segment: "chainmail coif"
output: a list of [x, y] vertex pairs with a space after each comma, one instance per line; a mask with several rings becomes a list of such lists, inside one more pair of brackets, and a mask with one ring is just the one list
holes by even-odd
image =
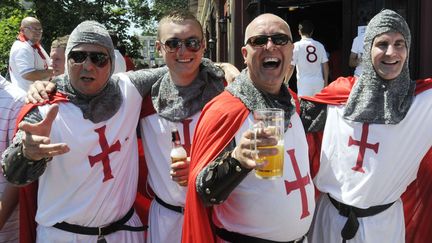
[[[413, 99], [415, 87], [415, 81], [411, 80], [409, 75], [408, 60], [411, 37], [409, 28], [403, 17], [391, 10], [383, 10], [371, 19], [367, 27], [364, 40], [363, 71], [353, 88], [351, 92], [345, 108], [344, 115], [346, 119], [358, 122], [382, 124], [396, 124], [403, 120], [407, 113], [411, 105]], [[372, 65], [371, 52], [372, 43], [377, 36], [389, 32], [397, 32], [403, 35], [406, 42], [407, 50], [407, 56], [401, 72], [398, 77], [392, 80], [383, 80], [377, 73]]]
[[199, 73], [190, 85], [186, 86], [178, 86], [171, 80], [169, 72], [167, 73], [154, 84], [151, 91], [152, 101], [153, 105], [159, 116], [173, 122], [179, 122], [189, 117], [202, 110], [205, 104], [224, 90], [224, 73], [221, 69], [216, 67], [210, 60], [203, 58], [199, 68]]
[[289, 125], [291, 116], [295, 113], [295, 103], [292, 97], [284, 83], [282, 83], [279, 95], [272, 95], [259, 90], [255, 87], [249, 77], [247, 72], [247, 68], [246, 68], [236, 77], [235, 82], [230, 83], [225, 89], [234, 96], [240, 99], [244, 104], [251, 112], [258, 109], [269, 108], [278, 108], [284, 110], [285, 120], [285, 131], [287, 130]]
[[110, 74], [103, 89], [98, 93], [94, 95], [89, 95], [83, 94], [74, 88], [71, 84], [67, 69], [69, 68], [66, 67], [66, 73], [53, 81], [56, 82], [58, 91], [67, 95], [71, 103], [72, 103], [79, 107], [83, 113], [83, 117], [95, 123], [105, 121], [112, 117], [117, 112], [123, 102], [118, 83], [118, 78], [113, 78], [112, 75], [115, 65], [114, 47], [109, 33], [102, 24], [95, 21], [84, 21], [77, 26], [70, 35], [65, 52], [66, 60], [69, 53], [77, 46], [81, 44], [94, 44], [104, 47], [108, 51], [111, 62]]

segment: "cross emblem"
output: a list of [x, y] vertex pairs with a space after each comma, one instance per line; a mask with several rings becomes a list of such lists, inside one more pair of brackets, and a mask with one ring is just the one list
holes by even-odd
[[119, 141], [117, 140], [113, 145], [109, 146], [106, 138], [105, 133], [106, 125], [96, 129], [95, 132], [97, 132], [99, 137], [99, 143], [101, 147], [102, 151], [98, 154], [93, 156], [88, 156], [91, 167], [92, 167], [97, 163], [101, 161], [103, 166], [103, 170], [104, 176], [103, 182], [113, 178], [113, 176], [111, 170], [110, 163], [109, 154], [114, 152], [116, 151], [120, 151], [121, 145]]
[[287, 195], [293, 191], [296, 190], [300, 190], [302, 205], [302, 213], [300, 219], [302, 219], [310, 215], [310, 213], [308, 209], [308, 204], [306, 191], [305, 186], [311, 183], [309, 174], [308, 174], [303, 177], [301, 175], [295, 155], [295, 151], [296, 150], [292, 149], [287, 151], [288, 154], [292, 162], [293, 167], [296, 178], [296, 181], [288, 182], [290, 181], [285, 180], [285, 186], [287, 194]]
[[369, 130], [369, 124], [367, 123], [363, 123], [362, 130], [361, 139], [360, 141], [356, 140], [354, 140], [350, 135], [349, 139], [348, 144], [349, 147], [353, 145], [359, 146], [359, 151], [356, 163], [356, 165], [351, 169], [362, 173], [366, 173], [362, 167], [364, 159], [364, 156], [366, 149], [371, 149], [376, 153], [378, 153], [379, 146], [379, 142], [374, 144], [371, 144], [367, 143], [367, 139]]

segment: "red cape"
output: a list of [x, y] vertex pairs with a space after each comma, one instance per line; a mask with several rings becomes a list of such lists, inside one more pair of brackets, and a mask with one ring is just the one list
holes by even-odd
[[[234, 137], [237, 132], [250, 112], [242, 102], [228, 92], [224, 91], [205, 106], [196, 127], [191, 152], [191, 158], [189, 180], [191, 182], [195, 182], [198, 174], [207, 164], [215, 159]], [[182, 239], [183, 243], [192, 243], [215, 242], [215, 238], [210, 223], [210, 208], [206, 208], [196, 192], [196, 187], [194, 183], [189, 183], [187, 192]], [[296, 102], [296, 107], [299, 107], [297, 96], [290, 89], [290, 92]]]
[[[202, 111], [201, 116], [196, 127], [191, 152], [191, 158], [189, 180], [191, 182], [195, 182], [198, 174], [209, 162], [214, 160], [232, 139], [241, 126], [248, 115], [249, 111], [239, 99], [225, 91], [207, 104]], [[184, 219], [182, 238], [182, 242], [194, 242], [198, 243], [209, 242], [215, 242], [209, 219], [208, 208], [204, 207], [203, 203], [196, 192], [196, 188], [194, 183], [189, 183], [187, 192]]]
[[[21, 187], [19, 191], [19, 219], [20, 243], [32, 243], [36, 242], [36, 232], [37, 222], [36, 224], [35, 219], [37, 208], [37, 196], [38, 182], [36, 181], [24, 187]], [[25, 115], [35, 107], [47, 104], [51, 104], [61, 102], [66, 102], [68, 101], [67, 97], [60, 93], [56, 93], [47, 100], [42, 103], [32, 104], [27, 104], [23, 106], [17, 118], [17, 124], [16, 122], [15, 132], [17, 131], [19, 122], [20, 122], [24, 119]]]
[[[420, 243], [429, 242], [432, 238], [432, 222], [430, 219], [432, 215], [432, 147], [424, 157], [421, 163], [416, 180], [411, 183], [401, 197], [403, 201], [405, 218], [406, 232], [406, 243]], [[350, 92], [357, 78], [352, 77], [342, 78], [337, 79], [319, 93], [312, 97], [309, 96], [300, 98], [319, 103], [335, 105], [346, 103]], [[309, 152], [312, 174], [314, 177], [319, 168], [319, 163], [321, 146], [322, 132], [316, 133], [308, 133], [307, 138], [309, 145]], [[432, 78], [427, 79], [416, 80], [416, 88], [415, 93], [418, 94], [428, 89], [432, 88]]]

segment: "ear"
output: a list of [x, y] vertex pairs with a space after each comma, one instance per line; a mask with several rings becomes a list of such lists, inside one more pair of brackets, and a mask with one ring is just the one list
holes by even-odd
[[205, 51], [207, 47], [207, 44], [206, 39], [207, 38], [203, 37], [202, 42], [202, 49]]
[[162, 47], [162, 45], [160, 41], [158, 40], [156, 40], [155, 45], [155, 47], [159, 54], [162, 55], [161, 51]]
[[248, 64], [246, 63], [248, 52], [246, 45], [245, 47], [244, 45], [241, 49], [241, 52], [244, 60], [244, 64]]

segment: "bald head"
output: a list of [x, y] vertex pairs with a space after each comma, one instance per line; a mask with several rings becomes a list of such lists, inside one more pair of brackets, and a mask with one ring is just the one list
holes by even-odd
[[35, 24], [39, 24], [40, 26], [40, 21], [37, 19], [33, 17], [25, 17], [21, 22], [21, 28], [27, 27], [31, 26]]
[[281, 18], [273, 14], [267, 14], [258, 15], [247, 27], [245, 33], [245, 44], [242, 48], [242, 53], [244, 61], [248, 68], [248, 75], [250, 79], [258, 89], [271, 94], [277, 94], [280, 92], [282, 83], [287, 72], [287, 69], [291, 62], [293, 46], [291, 32], [288, 24]]
[[42, 26], [39, 20], [33, 17], [26, 17], [21, 21], [21, 25], [20, 30], [28, 40], [29, 40], [34, 44], [39, 43], [42, 37]]
[[291, 33], [290, 28], [286, 21], [276, 15], [268, 13], [266, 13], [258, 16], [249, 23], [249, 24], [246, 28], [245, 34], [245, 38], [244, 42], [246, 43], [247, 40], [252, 36], [254, 36], [260, 34], [266, 34], [266, 29], [270, 29], [268, 27], [272, 25], [278, 25], [280, 28], [282, 30], [291, 37]]

